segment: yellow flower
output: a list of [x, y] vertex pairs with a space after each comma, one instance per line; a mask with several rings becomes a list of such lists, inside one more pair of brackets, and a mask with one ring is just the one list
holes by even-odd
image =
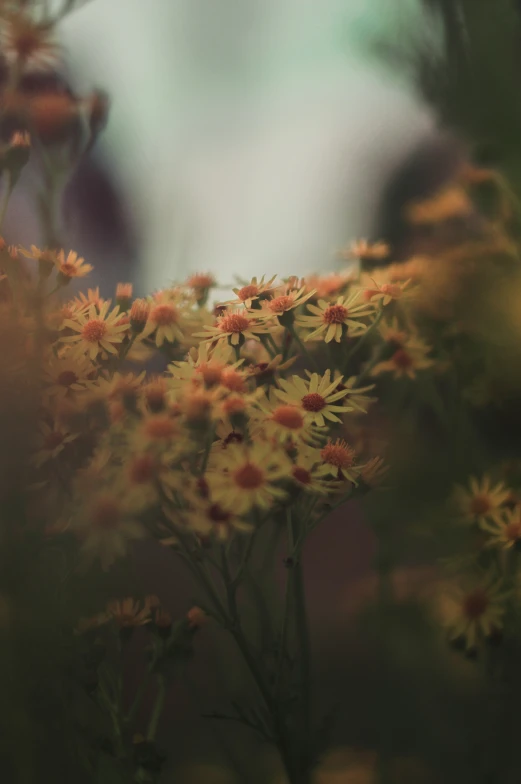
[[390, 248], [386, 243], [381, 241], [373, 243], [369, 243], [365, 238], [352, 243], [349, 247], [341, 250], [337, 252], [338, 257], [345, 260], [357, 259], [362, 262], [371, 260], [381, 261], [389, 256], [390, 252]]
[[39, 467], [49, 460], [56, 458], [62, 452], [66, 445], [77, 438], [78, 434], [72, 434], [63, 426], [56, 422], [52, 426], [46, 422], [41, 422], [39, 426], [39, 434], [35, 445], [36, 449], [31, 462], [37, 467]]
[[357, 291], [347, 297], [339, 296], [334, 303], [330, 303], [325, 300], [319, 300], [316, 306], [308, 303], [307, 308], [313, 314], [297, 317], [297, 325], [305, 329], [314, 330], [304, 338], [308, 340], [323, 337], [326, 343], [333, 340], [340, 342], [346, 334], [353, 336], [361, 334], [367, 329], [367, 325], [359, 320], [374, 312], [374, 308], [366, 304], [356, 304], [360, 295]]
[[10, 63], [16, 63], [24, 67], [28, 65], [32, 67], [44, 70], [54, 68], [58, 61], [59, 48], [55, 39], [52, 24], [34, 21], [27, 15], [22, 12], [17, 12], [3, 18], [0, 30], [0, 47], [3, 53]]
[[251, 309], [254, 303], [260, 299], [265, 299], [274, 288], [273, 284], [277, 276], [275, 275], [266, 282], [264, 275], [259, 281], [256, 277], [252, 278], [251, 282], [239, 288], [232, 289], [237, 296], [237, 299], [224, 304], [244, 304], [247, 309]]
[[123, 493], [114, 488], [99, 491], [92, 495], [81, 494], [75, 505], [71, 527], [77, 534], [81, 542], [81, 552], [90, 561], [99, 559], [104, 570], [113, 564], [115, 560], [126, 555], [129, 542], [145, 537], [145, 531], [140, 523], [135, 519], [138, 511], [131, 506]]
[[293, 463], [291, 471], [291, 478], [296, 487], [305, 492], [313, 494], [323, 494], [328, 492], [328, 484], [324, 480], [324, 476], [322, 468], [323, 462], [320, 450], [307, 446], [303, 446], [298, 451], [293, 459]]
[[182, 525], [195, 533], [202, 542], [213, 540], [226, 541], [236, 532], [246, 534], [253, 532], [253, 526], [234, 511], [225, 508], [210, 498], [200, 498], [192, 499], [189, 509], [178, 515], [172, 515], [172, 522], [182, 520]]
[[317, 298], [328, 298], [337, 296], [349, 286], [355, 280], [355, 275], [352, 269], [349, 269], [342, 273], [332, 273], [326, 276], [311, 275], [306, 277], [304, 282], [308, 289], [315, 289]]
[[292, 357], [284, 362], [282, 353], [272, 358], [266, 356], [264, 362], [258, 362], [247, 367], [247, 371], [254, 379], [257, 385], [262, 387], [264, 385], [269, 384], [279, 377], [280, 373], [293, 365], [298, 357]]
[[[333, 380], [338, 381], [338, 391], [346, 390], [346, 394], [343, 400], [343, 406], [350, 410], [354, 410], [360, 413], [367, 413], [368, 407], [378, 399], [375, 397], [371, 397], [365, 394], [375, 388], [375, 384], [357, 388], [358, 377], [353, 376], [344, 381], [340, 371], [334, 370]], [[306, 374], [311, 377], [311, 371], [305, 370]]]
[[417, 225], [426, 225], [439, 223], [454, 218], [466, 217], [472, 213], [472, 203], [464, 189], [458, 186], [451, 185], [442, 189], [432, 197], [425, 200], [410, 204], [406, 210], [406, 216], [410, 223]]
[[308, 381], [293, 374], [291, 381], [282, 378], [277, 382], [281, 388], [274, 390], [274, 394], [286, 404], [298, 406], [306, 415], [308, 419], [319, 427], [325, 427], [326, 419], [332, 422], [340, 422], [341, 420], [337, 413], [345, 414], [348, 409], [345, 405], [334, 405], [347, 395], [347, 389], [338, 390], [342, 380], [341, 376], [335, 380], [331, 381], [331, 374], [328, 369], [322, 377], [315, 373], [311, 374]]
[[387, 342], [395, 344], [399, 346], [406, 344], [411, 337], [411, 333], [410, 329], [406, 330], [400, 324], [396, 316], [389, 320], [383, 319], [379, 325], [378, 329], [383, 339]]
[[84, 277], [92, 271], [93, 267], [92, 265], [85, 263], [84, 259], [78, 256], [77, 252], [70, 251], [66, 258], [64, 251], [60, 250], [57, 256], [56, 265], [58, 272], [58, 276], [62, 283], [68, 283], [73, 278], [80, 277]]
[[509, 549], [514, 547], [518, 550], [521, 545], [521, 507], [518, 506], [513, 509], [506, 509], [497, 513], [492, 517], [485, 518], [481, 523], [481, 528], [489, 534], [490, 538], [488, 542], [489, 546], [497, 546], [505, 549]]
[[342, 439], [336, 439], [335, 441], [329, 440], [327, 444], [322, 448], [320, 453], [322, 461], [322, 466], [320, 470], [322, 476], [331, 476], [339, 480], [348, 480], [356, 484], [359, 471], [355, 466], [356, 458], [355, 450]]
[[481, 526], [491, 517], [496, 515], [501, 509], [509, 498], [510, 492], [503, 482], [492, 485], [490, 477], [485, 475], [480, 481], [474, 477], [470, 478], [468, 487], [456, 486], [453, 498], [455, 506], [463, 521], [476, 524]]
[[62, 398], [69, 397], [78, 392], [84, 391], [95, 372], [95, 367], [87, 357], [74, 355], [68, 349], [57, 355], [52, 354], [44, 369], [44, 381], [46, 385], [45, 391], [48, 396]]
[[144, 625], [151, 621], [151, 609], [146, 600], [142, 608], [139, 601], [130, 597], [120, 600], [113, 599], [107, 604], [106, 613], [109, 618], [113, 619], [120, 628], [132, 628]]
[[255, 315], [247, 310], [233, 310], [227, 309], [222, 316], [218, 317], [216, 326], [207, 326], [204, 332], [195, 333], [195, 337], [199, 337], [204, 338], [206, 342], [223, 341], [228, 342], [233, 346], [239, 346], [243, 344], [246, 339], [259, 340], [258, 334], [264, 334], [270, 330], [266, 325], [266, 316]]
[[127, 330], [127, 325], [118, 323], [121, 318], [118, 305], [109, 313], [109, 303], [105, 302], [98, 311], [92, 303], [86, 311], [77, 311], [74, 315], [74, 319], [65, 319], [62, 326], [78, 333], [72, 336], [61, 337], [62, 342], [72, 344], [74, 352], [88, 355], [93, 361], [100, 353], [118, 354], [116, 346], [121, 343]]
[[392, 282], [386, 281], [379, 283], [374, 278], [370, 278], [365, 288], [362, 289], [362, 297], [364, 301], [368, 303], [381, 301], [382, 305], [386, 306], [392, 301], [401, 300], [407, 292], [405, 291], [411, 283], [411, 279], [401, 282]]
[[449, 583], [440, 592], [437, 598], [436, 608], [443, 626], [447, 629], [450, 641], [462, 641], [468, 650], [474, 649], [487, 638], [498, 632], [502, 628], [505, 611], [505, 602], [508, 597], [508, 593], [499, 581], [493, 579], [490, 575], [466, 579], [463, 584]]
[[99, 286], [95, 288], [88, 288], [86, 294], [83, 292], [78, 292], [77, 296], [69, 303], [74, 309], [88, 309], [90, 305], [95, 305], [98, 310], [106, 303], [110, 304], [110, 300], [103, 299], [100, 295]]
[[395, 378], [407, 377], [415, 380], [417, 371], [434, 366], [434, 361], [427, 356], [431, 349], [420, 341], [415, 339], [407, 339], [404, 343], [396, 349], [389, 359], [379, 362], [371, 369], [371, 376], [377, 376], [383, 373], [392, 372]]
[[171, 343], [184, 340], [184, 321], [185, 317], [180, 300], [175, 298], [175, 292], [166, 291], [155, 295], [143, 333], [144, 337], [148, 337], [155, 332], [155, 342], [157, 347], [162, 346], [164, 342]]
[[316, 293], [315, 289], [308, 290], [306, 286], [303, 286], [297, 290], [284, 289], [280, 292], [275, 292], [275, 295], [263, 303], [265, 309], [270, 315], [274, 315], [280, 317], [294, 309], [302, 305]]
[[229, 365], [233, 352], [230, 346], [222, 342], [213, 346], [203, 341], [197, 348], [192, 348], [188, 354], [186, 360], [174, 362], [167, 367], [173, 379], [172, 388], [176, 389], [185, 386], [187, 382], [192, 382], [195, 386], [201, 385], [211, 388], [220, 384], [223, 371], [228, 367], [233, 368], [239, 367], [243, 360], [234, 363]]
[[316, 438], [309, 416], [305, 410], [299, 405], [282, 403], [272, 395], [271, 399], [260, 399], [257, 404], [257, 411], [253, 412], [250, 427], [252, 436], [265, 434], [268, 438], [272, 438], [281, 443], [304, 441], [308, 443]]
[[210, 497], [224, 509], [240, 515], [246, 514], [254, 507], [267, 509], [275, 502], [284, 498], [287, 494], [277, 483], [289, 476], [291, 469], [291, 464], [284, 450], [274, 448], [272, 443], [258, 442], [252, 445], [242, 444], [231, 444], [221, 452], [213, 468], [207, 473], [206, 477], [210, 490]]

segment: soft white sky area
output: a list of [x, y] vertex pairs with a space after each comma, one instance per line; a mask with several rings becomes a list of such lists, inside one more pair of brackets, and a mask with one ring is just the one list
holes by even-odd
[[193, 270], [212, 270], [227, 284], [235, 274], [300, 273], [334, 264], [333, 249], [369, 232], [383, 182], [416, 141], [431, 129], [431, 120], [403, 85], [369, 60], [360, 42], [368, 31], [385, 31], [394, 15], [406, 16], [418, 0], [93, 0], [63, 24], [63, 40], [74, 54], [73, 63], [82, 87], [101, 86], [113, 97], [111, 120], [102, 143], [127, 194], [144, 236], [144, 285], [156, 287]]

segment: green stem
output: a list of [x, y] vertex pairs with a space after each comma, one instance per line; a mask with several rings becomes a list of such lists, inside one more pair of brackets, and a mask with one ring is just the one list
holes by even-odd
[[381, 307], [375, 319], [360, 339], [356, 343], [346, 357], [342, 372], [346, 376], [351, 360], [365, 344], [368, 338], [375, 330], [379, 324], [383, 316], [383, 307]]
[[157, 732], [159, 722], [164, 708], [166, 697], [166, 684], [164, 676], [161, 674], [157, 674], [157, 693], [155, 702], [150, 719], [147, 734], [147, 740], [152, 741], [155, 739]]
[[4, 221], [8, 206], [10, 198], [12, 194], [14, 188], [10, 172], [8, 170], [6, 173], [6, 180], [5, 189], [0, 208], [0, 231]]
[[315, 371], [320, 372], [319, 368], [315, 359], [311, 353], [307, 349], [302, 340], [301, 340], [293, 326], [288, 326], [287, 328], [293, 339], [299, 347], [302, 354], [308, 361]]

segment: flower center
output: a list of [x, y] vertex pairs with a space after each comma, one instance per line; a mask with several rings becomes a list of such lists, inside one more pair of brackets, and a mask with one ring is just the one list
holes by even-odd
[[471, 620], [476, 620], [482, 616], [486, 610], [489, 604], [489, 600], [485, 592], [481, 589], [477, 589], [466, 596], [463, 605], [463, 610], [466, 617]]
[[392, 355], [392, 360], [397, 367], [403, 369], [407, 369], [413, 366], [413, 362], [412, 357], [407, 351], [403, 349], [399, 349]]
[[255, 285], [251, 284], [246, 286], [245, 286], [238, 291], [238, 298], [243, 301], [256, 297], [259, 293], [259, 288]]
[[317, 393], [309, 393], [303, 397], [301, 401], [303, 407], [306, 411], [313, 412], [318, 412], [322, 410], [327, 404], [325, 399], [321, 395]]
[[323, 314], [323, 321], [328, 324], [343, 324], [348, 315], [348, 310], [343, 306], [338, 304], [336, 305], [331, 305], [326, 308]]
[[229, 314], [222, 317], [219, 324], [219, 328], [222, 332], [235, 333], [240, 333], [247, 329], [250, 323], [248, 318], [240, 314]]
[[276, 407], [272, 414], [272, 420], [282, 426], [292, 430], [297, 430], [303, 427], [304, 422], [304, 418], [299, 410], [295, 406], [285, 405]]
[[179, 313], [177, 309], [174, 305], [166, 303], [155, 305], [150, 314], [150, 319], [159, 326], [168, 326], [177, 323], [179, 319]]
[[112, 529], [116, 527], [120, 518], [120, 506], [114, 499], [106, 498], [98, 501], [92, 515], [92, 519], [95, 526], [104, 530]]
[[246, 463], [234, 472], [234, 479], [236, 483], [241, 489], [248, 490], [253, 490], [259, 488], [264, 482], [264, 472], [257, 466], [250, 463]]
[[74, 277], [77, 271], [77, 269], [75, 265], [69, 262], [65, 262], [60, 265], [60, 271], [64, 276], [69, 277]]
[[210, 387], [214, 386], [220, 382], [222, 373], [224, 366], [220, 364], [211, 364], [203, 363], [197, 368], [195, 372], [201, 375], [206, 386]]
[[221, 384], [229, 390], [239, 393], [246, 391], [247, 387], [243, 376], [233, 368], [228, 368], [223, 371], [221, 378]]
[[145, 422], [144, 432], [149, 438], [155, 440], [167, 440], [173, 437], [176, 431], [176, 424], [170, 417], [166, 416], [150, 418]]
[[156, 461], [152, 455], [143, 455], [134, 459], [130, 467], [129, 476], [131, 482], [137, 484], [144, 484], [153, 480], [156, 474]]
[[275, 298], [271, 300], [267, 303], [267, 307], [274, 313], [284, 312], [285, 311], [290, 310], [293, 305], [293, 298], [287, 295], [283, 295]]
[[56, 380], [57, 384], [65, 387], [69, 387], [78, 381], [78, 377], [75, 372], [68, 370], [70, 371], [64, 371], [58, 375]]
[[505, 534], [507, 538], [512, 541], [516, 541], [521, 538], [521, 521], [511, 523], [506, 527]]
[[102, 319], [92, 319], [86, 323], [82, 330], [81, 336], [86, 342], [95, 343], [103, 340], [107, 333], [107, 325]]
[[355, 451], [344, 441], [337, 441], [337, 442], [327, 444], [321, 451], [321, 456], [325, 463], [332, 465], [339, 468], [348, 468], [353, 465], [355, 457]]
[[470, 505], [470, 510], [472, 514], [476, 516], [480, 516], [485, 514], [491, 510], [491, 505], [489, 500], [486, 495], [477, 495], [471, 500]]
[[299, 466], [295, 466], [292, 471], [293, 477], [300, 483], [308, 486], [311, 482], [311, 473], [305, 469]]

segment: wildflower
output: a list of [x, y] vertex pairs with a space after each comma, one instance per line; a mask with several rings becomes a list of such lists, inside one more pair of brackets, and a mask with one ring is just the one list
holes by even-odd
[[190, 508], [183, 516], [184, 524], [199, 537], [202, 542], [214, 539], [220, 542], [225, 542], [235, 533], [249, 534], [253, 531], [253, 526], [236, 513], [209, 498], [199, 498], [192, 503]]
[[148, 318], [145, 334], [146, 338], [155, 332], [155, 342], [157, 347], [161, 347], [165, 343], [173, 343], [176, 341], [182, 341], [184, 337], [182, 326], [183, 322], [183, 316], [179, 300], [175, 298], [170, 292], [159, 292], [154, 298]]
[[[345, 380], [339, 370], [334, 370], [333, 380], [338, 381], [337, 391], [345, 391], [346, 395], [342, 400], [342, 405], [349, 410], [354, 410], [360, 413], [367, 413], [369, 406], [378, 399], [364, 394], [374, 389], [375, 385], [373, 384], [357, 388], [358, 379], [355, 375]], [[306, 375], [310, 378], [312, 373], [306, 369]]]
[[389, 256], [390, 252], [389, 246], [385, 243], [380, 241], [373, 243], [369, 243], [365, 238], [352, 243], [349, 247], [341, 250], [337, 252], [338, 257], [344, 260], [358, 259], [362, 263], [368, 261], [381, 261]]
[[110, 619], [106, 612], [102, 612], [88, 618], [81, 618], [76, 625], [75, 630], [75, 634], [83, 634], [99, 628], [107, 623]]
[[82, 291], [78, 293], [76, 297], [71, 301], [70, 305], [77, 309], [88, 309], [90, 305], [94, 305], [99, 310], [107, 301], [110, 305], [110, 300], [103, 299], [100, 295], [99, 287], [94, 288], [88, 288], [86, 294]]
[[347, 395], [347, 390], [338, 390], [342, 380], [342, 376], [331, 382], [331, 374], [328, 369], [322, 377], [315, 373], [311, 374], [308, 381], [293, 374], [291, 381], [282, 378], [277, 382], [281, 388], [274, 390], [274, 394], [286, 404], [298, 406], [306, 415], [308, 419], [319, 427], [325, 427], [326, 419], [332, 422], [341, 422], [336, 413], [346, 413], [347, 407], [335, 404]]
[[306, 286], [302, 286], [299, 290], [288, 290], [284, 293], [275, 295], [264, 303], [267, 312], [278, 317], [280, 323], [284, 325], [293, 323], [293, 316], [292, 311], [302, 305], [316, 293], [315, 289], [307, 290]]
[[293, 461], [291, 472], [291, 479], [298, 489], [313, 494], [322, 494], [327, 492], [327, 484], [323, 478], [323, 473], [321, 469], [323, 462], [321, 455], [320, 450], [304, 446], [297, 453]]
[[123, 311], [127, 310], [131, 304], [132, 299], [133, 287], [131, 283], [118, 283], [116, 287], [116, 301], [117, 303]]
[[406, 216], [410, 223], [418, 225], [426, 225], [439, 223], [450, 219], [466, 217], [470, 215], [473, 209], [472, 203], [464, 189], [458, 186], [451, 185], [441, 190], [432, 197], [425, 200], [410, 204], [406, 210]]
[[118, 354], [116, 345], [122, 342], [127, 326], [123, 324], [118, 324], [119, 314], [119, 307], [117, 306], [109, 313], [109, 303], [105, 302], [98, 311], [92, 303], [87, 310], [76, 312], [73, 319], [66, 319], [63, 325], [78, 334], [62, 337], [61, 341], [65, 343], [71, 343], [75, 352], [86, 354], [93, 360], [101, 353]]
[[317, 305], [308, 304], [307, 308], [313, 315], [305, 315], [297, 318], [297, 325], [305, 329], [313, 329], [304, 339], [308, 340], [323, 336], [326, 343], [334, 340], [338, 342], [348, 333], [353, 336], [358, 335], [367, 329], [367, 325], [359, 320], [374, 312], [374, 309], [366, 304], [356, 304], [360, 292], [356, 292], [347, 297], [339, 296], [334, 303], [330, 303], [325, 300], [319, 300]]
[[227, 304], [244, 304], [247, 309], [251, 309], [253, 305], [257, 300], [267, 298], [274, 288], [273, 284], [277, 275], [275, 275], [266, 282], [263, 275], [259, 281], [256, 277], [252, 278], [251, 282], [240, 288], [234, 288], [233, 291], [237, 295], [237, 299]]
[[434, 361], [426, 356], [432, 350], [420, 341], [415, 339], [408, 339], [403, 345], [398, 347], [388, 360], [384, 360], [375, 364], [371, 371], [372, 376], [380, 375], [381, 373], [392, 372], [395, 378], [407, 377], [415, 380], [417, 371], [425, 369], [434, 365]]
[[106, 611], [109, 618], [113, 619], [120, 628], [127, 629], [145, 625], [151, 621], [150, 607], [145, 603], [142, 608], [140, 602], [130, 597], [120, 600], [111, 600], [107, 605]]
[[230, 444], [222, 454], [222, 458], [214, 469], [209, 471], [206, 478], [209, 486], [212, 500], [224, 508], [239, 515], [247, 513], [254, 507], [269, 508], [274, 501], [284, 498], [286, 492], [276, 484], [290, 473], [291, 466], [283, 449], [275, 449], [271, 443], [258, 442], [252, 445], [240, 444]]
[[200, 305], [204, 305], [208, 297], [209, 291], [211, 288], [215, 287], [216, 283], [215, 278], [209, 273], [196, 273], [188, 278], [186, 282], [186, 286], [194, 290], [196, 302]]
[[104, 570], [113, 564], [115, 560], [122, 557], [126, 554], [129, 542], [145, 537], [145, 532], [141, 525], [135, 518], [137, 510], [131, 507], [121, 492], [107, 489], [99, 491], [91, 496], [81, 495], [81, 503], [77, 505], [75, 516], [72, 521], [71, 526], [76, 532], [81, 541], [81, 551], [90, 560], [99, 559]]
[[483, 576], [475, 578], [469, 578], [461, 584], [447, 584], [437, 598], [437, 609], [441, 622], [448, 632], [449, 640], [456, 642], [461, 641], [468, 650], [476, 649], [481, 642], [496, 633], [502, 628], [505, 611], [505, 601], [509, 597], [500, 581], [495, 580], [490, 576]]
[[310, 425], [310, 419], [302, 407], [293, 404], [281, 403], [274, 398], [270, 401], [259, 401], [257, 415], [254, 415], [250, 426], [253, 437], [258, 433], [265, 434], [268, 438], [272, 438], [282, 443], [287, 442], [289, 438], [292, 442], [301, 440], [308, 441], [313, 439], [312, 427]]
[[66, 445], [70, 443], [79, 436], [76, 434], [72, 434], [65, 428], [56, 422], [51, 425], [44, 421], [39, 424], [39, 434], [36, 440], [35, 450], [32, 461], [35, 466], [39, 467], [49, 460], [56, 458], [64, 449]]
[[278, 374], [292, 366], [296, 362], [296, 357], [292, 357], [284, 362], [282, 354], [279, 354], [272, 358], [266, 357], [267, 361], [254, 364], [248, 366], [247, 370], [255, 380], [258, 386], [270, 383], [277, 378]]
[[134, 334], [138, 334], [144, 331], [148, 320], [151, 308], [149, 303], [144, 299], [136, 299], [132, 304], [130, 311], [130, 322], [131, 330]]
[[362, 297], [365, 302], [372, 302], [381, 301], [382, 305], [386, 306], [392, 301], [396, 301], [402, 299], [405, 291], [411, 282], [411, 279], [401, 282], [387, 282], [379, 283], [371, 277], [372, 286], [369, 286], [362, 291]]
[[455, 506], [461, 517], [465, 522], [472, 523], [482, 526], [491, 517], [496, 515], [506, 503], [510, 495], [510, 491], [505, 486], [503, 482], [492, 485], [490, 477], [486, 475], [480, 481], [475, 477], [470, 478], [468, 487], [456, 486], [453, 498]]
[[397, 347], [402, 346], [407, 343], [407, 341], [411, 339], [413, 333], [402, 328], [399, 323], [397, 318], [395, 317], [389, 320], [383, 319], [382, 320], [378, 327], [381, 336], [386, 342], [395, 344]]
[[85, 263], [83, 258], [80, 258], [76, 252], [70, 251], [66, 258], [64, 251], [60, 250], [57, 255], [57, 259], [56, 264], [58, 272], [58, 280], [62, 285], [66, 285], [74, 278], [79, 277], [83, 277], [89, 274], [93, 269], [92, 265]]
[[173, 388], [185, 387], [186, 382], [190, 381], [197, 386], [203, 384], [208, 388], [212, 388], [220, 383], [223, 370], [227, 367], [237, 367], [241, 364], [242, 360], [232, 365], [227, 365], [232, 355], [231, 347], [221, 342], [213, 346], [203, 341], [197, 348], [193, 348], [188, 354], [186, 360], [174, 362], [167, 367], [173, 378]]
[[343, 273], [335, 273], [325, 276], [320, 276], [314, 275], [308, 276], [305, 280], [305, 284], [308, 289], [314, 289], [319, 299], [337, 296], [349, 286], [354, 280], [354, 273], [350, 270]]
[[506, 509], [497, 513], [493, 516], [487, 517], [481, 522], [481, 527], [489, 536], [489, 546], [497, 546], [505, 549], [509, 549], [514, 547], [518, 550], [521, 546], [521, 507], [517, 506], [513, 509]]
[[44, 368], [44, 380], [46, 384], [46, 394], [52, 397], [64, 398], [69, 397], [78, 392], [84, 391], [91, 380], [95, 369], [88, 357], [77, 356], [66, 350], [58, 355], [51, 355]]
[[142, 388], [143, 397], [147, 407], [152, 413], [158, 413], [164, 410], [167, 400], [167, 391], [168, 389], [166, 379], [162, 376], [157, 375], [149, 378], [147, 382]]
[[261, 340], [257, 335], [266, 333], [268, 329], [265, 323], [265, 317], [256, 316], [245, 310], [233, 310], [227, 309], [222, 316], [218, 317], [216, 326], [208, 326], [204, 332], [195, 333], [195, 337], [200, 337], [209, 342], [220, 341], [225, 341], [229, 343], [233, 346], [239, 346], [243, 344], [246, 339], [257, 340]]
[[23, 66], [28, 65], [42, 70], [54, 68], [58, 60], [58, 46], [55, 40], [52, 25], [47, 23], [37, 23], [28, 16], [22, 13], [16, 13], [2, 20], [2, 26], [0, 30], [0, 39], [2, 51], [10, 63], [19, 63]]
[[322, 448], [320, 453], [323, 463], [321, 471], [322, 475], [332, 475], [338, 479], [347, 479], [356, 484], [358, 471], [354, 468], [356, 460], [356, 455], [355, 450], [342, 439], [336, 439], [335, 441], [329, 440], [326, 445]]

